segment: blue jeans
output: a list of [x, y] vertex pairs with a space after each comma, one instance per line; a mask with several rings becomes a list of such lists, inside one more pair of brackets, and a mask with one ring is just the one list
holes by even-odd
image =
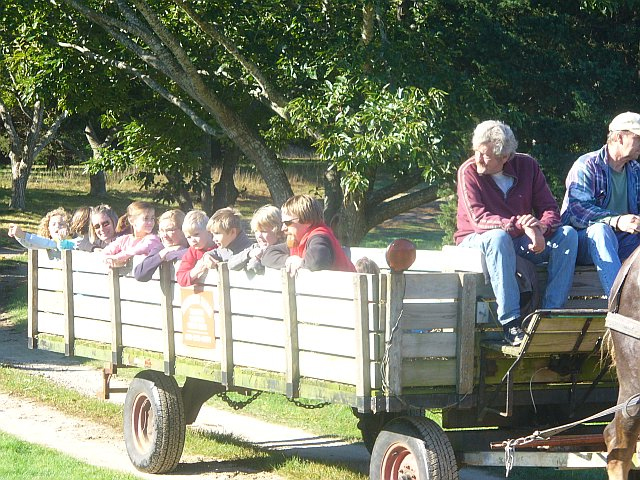
[[503, 325], [520, 317], [520, 294], [515, 274], [516, 270], [516, 255], [522, 256], [536, 265], [548, 261], [548, 280], [541, 308], [559, 308], [564, 305], [572, 284], [578, 244], [577, 233], [572, 227], [565, 226], [560, 228], [550, 237], [546, 239], [546, 249], [537, 255], [528, 249], [531, 240], [525, 235], [513, 238], [503, 230], [498, 229], [479, 234], [470, 234], [460, 243], [460, 247], [476, 248], [483, 251], [491, 283], [497, 304], [498, 321]]
[[602, 223], [596, 223], [578, 231], [578, 252], [577, 263], [581, 265], [595, 265], [597, 270], [604, 294], [608, 296], [623, 260], [627, 258], [640, 244], [640, 236], [636, 234], [630, 234], [622, 232], [615, 233], [611, 226]]

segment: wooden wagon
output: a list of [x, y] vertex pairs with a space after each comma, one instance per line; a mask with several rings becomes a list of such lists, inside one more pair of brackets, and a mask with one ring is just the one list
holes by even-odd
[[[380, 275], [301, 271], [295, 279], [269, 268], [263, 276], [228, 270], [225, 263], [209, 273], [202, 287], [183, 289], [176, 285], [172, 265], [163, 265], [149, 283], [136, 282], [127, 269], [108, 271], [99, 255], [64, 251], [59, 259], [50, 259], [45, 251], [29, 251], [29, 347], [102, 360], [113, 367], [136, 366], [143, 369], [129, 385], [125, 403], [124, 436], [132, 463], [142, 471], [159, 473], [173, 470], [181, 456], [187, 424], [194, 422], [203, 403], [214, 394], [229, 391], [262, 391], [352, 406], [366, 446], [372, 453], [370, 478], [457, 478], [457, 464], [504, 465], [503, 453], [489, 450], [491, 444], [600, 410], [616, 402], [615, 379], [600, 362], [600, 346], [604, 332], [604, 299], [599, 296], [599, 286], [594, 271], [578, 270], [568, 309], [536, 312], [527, 324], [528, 337], [521, 347], [505, 347], [492, 316], [492, 294], [482, 272], [482, 259], [454, 248], [436, 252], [419, 251], [413, 268], [402, 273], [383, 271]], [[586, 468], [604, 466], [601, 436], [591, 452], [572, 453], [565, 447], [554, 454], [553, 446], [543, 445], [545, 455], [529, 450], [516, 452], [516, 465]], [[354, 259], [365, 254], [384, 266], [383, 250], [353, 249]], [[425, 410], [442, 410], [442, 427], [425, 417]], [[602, 426], [582, 427], [581, 434], [601, 434]], [[173, 375], [186, 376], [186, 382], [179, 387]]]

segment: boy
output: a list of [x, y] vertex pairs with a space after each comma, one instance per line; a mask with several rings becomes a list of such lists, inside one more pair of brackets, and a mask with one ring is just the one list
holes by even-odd
[[207, 229], [207, 223], [209, 219], [203, 210], [192, 210], [186, 215], [182, 226], [182, 229], [186, 237], [189, 247], [187, 251], [182, 258], [180, 265], [176, 274], [176, 278], [179, 285], [183, 287], [192, 285], [205, 275], [209, 268], [207, 267], [203, 258], [206, 252], [214, 249], [216, 245], [211, 234]]
[[242, 226], [240, 213], [232, 208], [228, 207], [219, 210], [214, 213], [207, 225], [207, 230], [212, 236], [217, 247], [206, 254], [203, 259], [207, 268], [214, 268], [218, 262], [227, 262], [236, 254], [241, 252], [253, 244], [252, 240], [245, 233]]

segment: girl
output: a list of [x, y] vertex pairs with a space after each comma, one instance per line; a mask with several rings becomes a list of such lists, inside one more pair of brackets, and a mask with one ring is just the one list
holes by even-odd
[[[62, 243], [68, 235], [69, 214], [64, 208], [60, 207], [47, 213], [41, 220], [38, 229], [37, 234], [31, 234], [23, 231], [20, 226], [13, 224], [9, 225], [8, 235], [14, 238], [22, 245], [26, 248], [41, 248], [54, 250], [60, 248]], [[73, 245], [66, 247], [66, 249], [72, 249]]]
[[155, 208], [151, 203], [145, 202], [137, 201], [130, 204], [127, 209], [127, 221], [131, 228], [133, 233], [125, 235], [119, 236], [105, 247], [102, 252], [104, 256], [106, 264], [111, 268], [123, 266], [129, 259], [135, 255], [151, 255], [162, 249], [162, 244], [158, 236], [152, 233], [155, 226]]

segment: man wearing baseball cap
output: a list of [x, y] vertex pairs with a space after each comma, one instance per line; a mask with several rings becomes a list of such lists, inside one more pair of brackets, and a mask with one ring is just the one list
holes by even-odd
[[618, 115], [611, 121], [606, 144], [599, 150], [585, 154], [576, 160], [568, 174], [566, 181], [566, 192], [561, 211], [563, 223], [573, 226], [578, 232], [578, 250], [577, 263], [584, 265], [595, 264], [605, 295], [609, 295], [614, 281], [623, 260], [629, 256], [640, 243], [640, 165], [637, 160], [640, 153], [640, 115], [632, 112], [626, 112]]

